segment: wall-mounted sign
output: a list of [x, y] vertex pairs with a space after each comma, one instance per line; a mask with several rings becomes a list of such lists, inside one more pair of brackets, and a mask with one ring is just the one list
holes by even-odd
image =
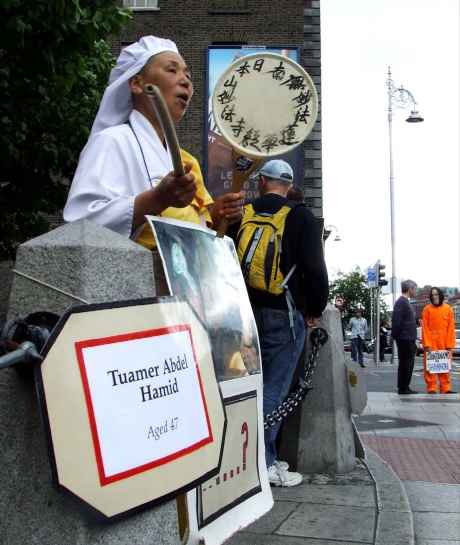
[[133, 302], [95, 305], [73, 308], [63, 317], [53, 333], [53, 338], [45, 350], [46, 357], [40, 368], [39, 379], [42, 404], [48, 426], [55, 482], [106, 517], [113, 517], [153, 502], [164, 501], [208, 479], [219, 471], [226, 425], [225, 411], [215, 374], [207, 331], [188, 303], [173, 297]]

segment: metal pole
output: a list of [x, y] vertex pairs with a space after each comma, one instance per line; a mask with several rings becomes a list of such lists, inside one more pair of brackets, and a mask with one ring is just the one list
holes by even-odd
[[376, 289], [376, 298], [377, 296], [376, 303], [376, 334], [375, 351], [377, 366], [379, 365], [380, 361], [380, 289], [378, 286]]
[[388, 118], [389, 140], [389, 173], [390, 195], [390, 210], [391, 232], [391, 250], [392, 272], [391, 284], [392, 294], [393, 307], [396, 301], [396, 256], [395, 258], [396, 250], [395, 223], [395, 210], [394, 187], [393, 149], [392, 142], [392, 89], [391, 70], [388, 66], [388, 77], [387, 81], [388, 93]]
[[373, 287], [369, 288], [370, 298], [370, 327], [371, 339], [373, 336], [374, 331], [373, 326]]
[[[393, 159], [392, 136], [392, 89], [391, 70], [388, 66], [388, 77], [387, 81], [388, 95], [388, 118], [389, 140], [389, 173], [390, 195], [390, 210], [391, 232], [391, 251], [392, 273], [391, 281], [392, 299], [393, 309], [396, 301], [396, 267], [395, 248], [396, 244], [395, 235], [395, 215], [394, 192], [394, 178]], [[393, 364], [395, 357], [395, 343], [393, 340], [393, 345], [391, 353], [391, 361]]]

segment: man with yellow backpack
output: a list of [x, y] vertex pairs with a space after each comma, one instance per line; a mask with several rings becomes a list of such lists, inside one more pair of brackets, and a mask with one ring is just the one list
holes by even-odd
[[[270, 160], [258, 172], [260, 197], [246, 206], [236, 240], [238, 254], [257, 324], [261, 349], [264, 384], [264, 415], [270, 414], [287, 396], [299, 358], [304, 348], [307, 325], [315, 326], [327, 303], [328, 293], [328, 277], [323, 252], [321, 226], [303, 203], [287, 200], [287, 194], [293, 183], [293, 171], [289, 164], [282, 160]], [[277, 424], [265, 431], [266, 460], [270, 483], [275, 486], [294, 486], [302, 482], [302, 476], [295, 472], [289, 472], [288, 463], [277, 460], [276, 439], [281, 424]]]

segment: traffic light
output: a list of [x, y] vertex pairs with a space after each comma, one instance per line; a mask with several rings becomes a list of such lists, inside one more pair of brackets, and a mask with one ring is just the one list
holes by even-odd
[[379, 262], [377, 262], [376, 265], [376, 274], [378, 285], [379, 286], [384, 286], [388, 285], [388, 280], [386, 280], [385, 275], [385, 268], [387, 267]]

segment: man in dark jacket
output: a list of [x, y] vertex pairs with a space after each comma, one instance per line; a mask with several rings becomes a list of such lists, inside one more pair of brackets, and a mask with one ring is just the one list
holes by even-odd
[[409, 387], [412, 376], [414, 366], [416, 351], [416, 325], [415, 314], [408, 300], [416, 295], [417, 284], [410, 280], [406, 280], [401, 283], [401, 288], [402, 294], [396, 302], [394, 306], [392, 318], [392, 336], [397, 345], [399, 362], [398, 369], [398, 393], [401, 395], [418, 393]]
[[[280, 255], [280, 267], [290, 294], [288, 298], [285, 293], [275, 294], [263, 289], [256, 289], [248, 285], [248, 290], [258, 329], [262, 360], [264, 384], [264, 415], [269, 414], [283, 401], [288, 393], [296, 367], [304, 346], [306, 331], [306, 325], [315, 326], [327, 303], [328, 293], [328, 277], [323, 252], [321, 225], [305, 205], [299, 204], [292, 208], [286, 217]], [[293, 171], [289, 164], [281, 160], [270, 160], [259, 170], [259, 185], [260, 197], [251, 203], [253, 211], [260, 216], [271, 217], [288, 204], [287, 193], [293, 182]], [[265, 431], [266, 460], [270, 484], [277, 486], [293, 486], [301, 483], [302, 477], [299, 473], [289, 472], [287, 463], [278, 461], [275, 441], [279, 430], [278, 424]], [[248, 251], [243, 255], [243, 272]], [[243, 225], [248, 216], [245, 209]], [[241, 240], [238, 246], [240, 250]]]

